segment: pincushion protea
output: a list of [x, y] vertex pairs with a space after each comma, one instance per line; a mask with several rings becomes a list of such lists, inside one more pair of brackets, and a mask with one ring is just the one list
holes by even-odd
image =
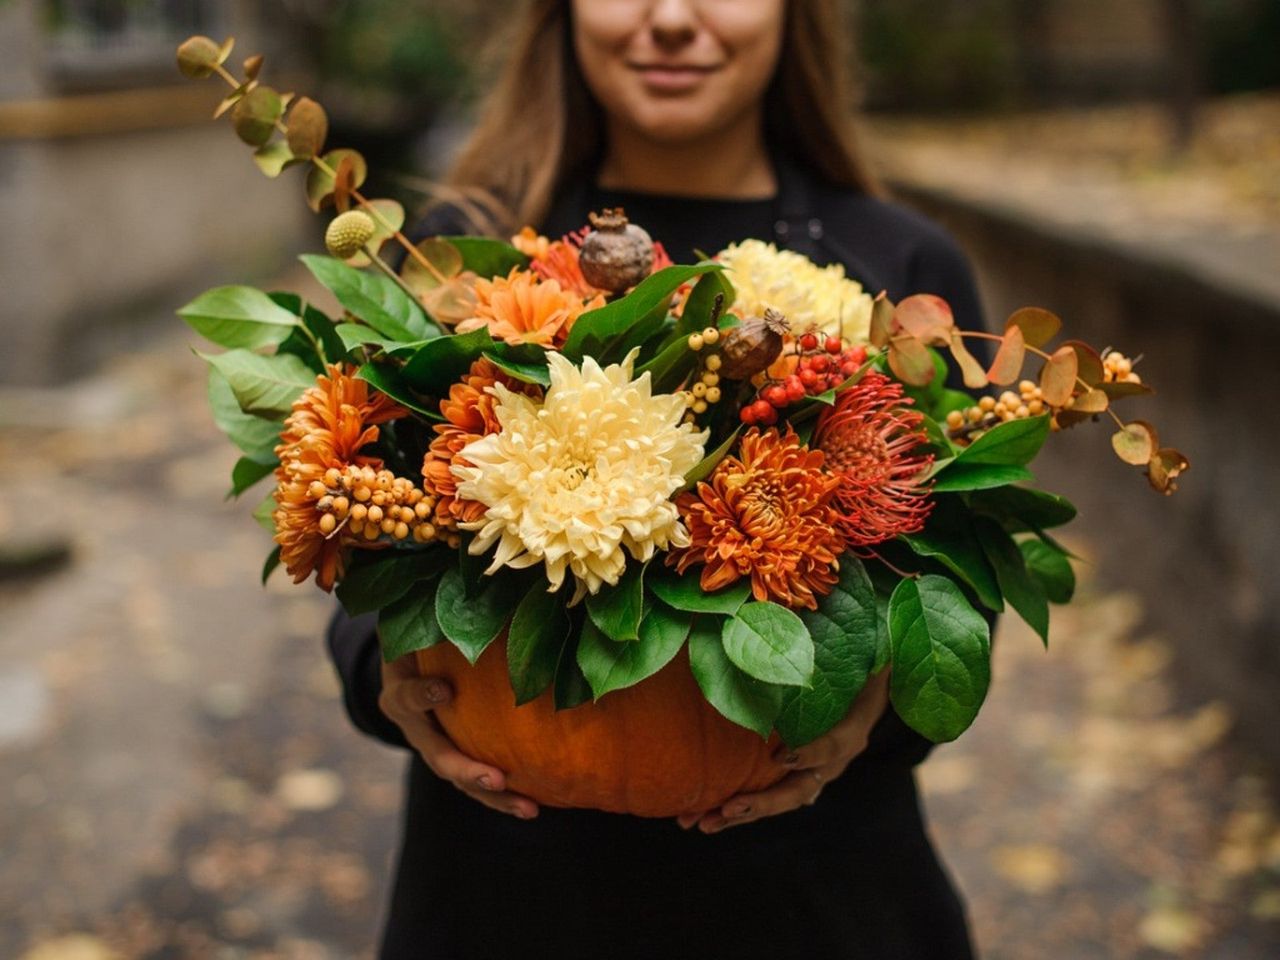
[[330, 591], [341, 572], [341, 550], [357, 539], [346, 527], [327, 532], [320, 528], [326, 513], [316, 507], [331, 471], [345, 472], [350, 465], [380, 470], [383, 461], [358, 452], [379, 437], [378, 424], [407, 415], [407, 411], [383, 394], [370, 395], [369, 384], [350, 375], [337, 365], [332, 365], [294, 403], [275, 451], [280, 461], [276, 474], [275, 540], [281, 547], [281, 563], [296, 582], [302, 582], [315, 570], [319, 587]]
[[839, 393], [834, 405], [820, 417], [811, 444], [826, 455], [825, 469], [841, 480], [834, 496], [839, 510], [838, 526], [850, 547], [866, 547], [922, 528], [932, 507], [925, 475], [934, 457], [919, 452], [928, 439], [922, 427], [923, 414], [910, 408], [912, 400], [903, 396], [902, 384], [876, 372], [867, 372], [859, 382]]
[[692, 540], [688, 548], [673, 550], [666, 559], [681, 573], [695, 564], [704, 564], [699, 583], [704, 591], [715, 591], [748, 576], [756, 600], [774, 600], [788, 607], [818, 608], [818, 597], [829, 593], [838, 579], [838, 557], [846, 547], [838, 529], [839, 515], [832, 502], [840, 479], [823, 471], [824, 454], [805, 448], [792, 430], [781, 436], [775, 428], [761, 434], [755, 427], [742, 437], [737, 455], [726, 456], [696, 491], [684, 494], [676, 501]]

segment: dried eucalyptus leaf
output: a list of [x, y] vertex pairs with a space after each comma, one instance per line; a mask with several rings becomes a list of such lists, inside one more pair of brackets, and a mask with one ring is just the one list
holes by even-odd
[[1010, 385], [1019, 378], [1025, 358], [1025, 344], [1021, 329], [1015, 325], [1006, 329], [992, 364], [987, 373], [988, 382], [1000, 385]]
[[252, 146], [260, 147], [266, 144], [273, 135], [276, 124], [283, 112], [283, 103], [279, 93], [270, 87], [256, 86], [239, 99], [232, 112], [232, 123], [237, 134], [242, 141]]
[[288, 116], [286, 137], [293, 154], [301, 158], [308, 159], [320, 152], [328, 135], [328, 119], [326, 113], [319, 103], [307, 97], [302, 97], [292, 108]]
[[1138, 466], [1147, 465], [1158, 450], [1158, 435], [1153, 425], [1142, 420], [1136, 420], [1126, 424], [1112, 436], [1112, 446], [1118, 456], [1126, 462]]
[[185, 76], [195, 79], [205, 79], [213, 73], [216, 66], [221, 63], [219, 46], [209, 37], [196, 35], [187, 39], [177, 49], [176, 59], [180, 72]]

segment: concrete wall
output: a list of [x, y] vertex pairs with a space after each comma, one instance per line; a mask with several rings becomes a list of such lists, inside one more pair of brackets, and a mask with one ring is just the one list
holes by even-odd
[[1195, 696], [1223, 698], [1238, 713], [1241, 734], [1279, 759], [1280, 681], [1280, 446], [1275, 437], [1276, 357], [1280, 355], [1280, 306], [1218, 288], [1177, 269], [1114, 246], [1061, 236], [1030, 222], [916, 190], [903, 197], [950, 227], [975, 261], [988, 314], [999, 321], [1019, 305], [1038, 304], [1060, 313], [1070, 336], [1144, 357], [1138, 370], [1159, 394], [1127, 401], [1117, 410], [1124, 418], [1154, 421], [1164, 443], [1183, 449], [1193, 463], [1169, 500], [1149, 492], [1139, 471], [1118, 461], [1109, 448], [1109, 423], [1085, 424], [1052, 437], [1034, 467], [1043, 485], [1070, 497], [1081, 509], [1075, 527], [1095, 545], [1101, 581], [1138, 591], [1146, 600], [1148, 624], [1174, 641], [1188, 692]]
[[[119, 115], [118, 130], [103, 122], [92, 135], [59, 128], [49, 134], [21, 121], [22, 116], [60, 117], [96, 102], [58, 94], [42, 74], [42, 34], [34, 0], [0, 5], [0, 55], [4, 63], [0, 105], [9, 125], [0, 124], [0, 335], [5, 361], [0, 367], [0, 383], [56, 383], [91, 366], [100, 357], [126, 346], [139, 321], [163, 318], [206, 285], [249, 280], [273, 273], [296, 251], [312, 216], [303, 202], [300, 170], [288, 171], [279, 183], [264, 178], [227, 124], [208, 119], [221, 93], [210, 80], [197, 110], [188, 101], [165, 119], [130, 114], [130, 90], [112, 93], [112, 116]], [[249, 37], [234, 56], [257, 49]], [[181, 103], [160, 87], [163, 102]], [[247, 28], [252, 24], [240, 17], [232, 25]], [[138, 90], [139, 103], [155, 90]]]

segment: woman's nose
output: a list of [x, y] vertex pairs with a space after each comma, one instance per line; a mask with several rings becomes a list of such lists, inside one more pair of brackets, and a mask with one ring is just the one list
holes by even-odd
[[650, 16], [650, 27], [655, 43], [664, 50], [674, 50], [686, 45], [696, 36], [697, 28], [695, 5], [694, 0], [655, 0]]

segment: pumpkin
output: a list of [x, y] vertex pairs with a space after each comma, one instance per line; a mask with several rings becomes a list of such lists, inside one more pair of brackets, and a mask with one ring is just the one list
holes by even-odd
[[668, 817], [711, 810], [738, 792], [761, 790], [777, 782], [788, 771], [771, 758], [779, 742], [775, 735], [768, 740], [723, 718], [705, 699], [690, 671], [686, 648], [662, 670], [642, 682], [571, 709], [556, 711], [552, 691], [517, 708], [508, 675], [505, 636], [491, 643], [474, 666], [448, 641], [417, 652], [421, 674], [447, 678], [456, 692], [451, 704], [435, 710], [439, 723], [463, 753], [505, 771], [510, 789], [547, 806], [590, 808], [649, 817]]

